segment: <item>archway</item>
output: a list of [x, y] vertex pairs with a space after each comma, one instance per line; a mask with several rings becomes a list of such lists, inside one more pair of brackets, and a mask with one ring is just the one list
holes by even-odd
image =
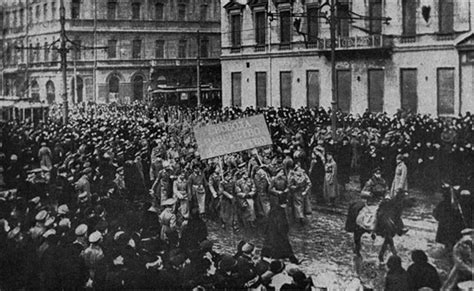
[[55, 86], [53, 82], [54, 81], [49, 80], [46, 84], [46, 90], [47, 100], [48, 104], [52, 104], [55, 103]]
[[108, 98], [107, 102], [112, 101], [117, 101], [119, 92], [119, 88], [120, 80], [118, 76], [114, 75], [113, 75], [109, 78], [108, 87], [109, 91]]
[[33, 101], [40, 101], [40, 90], [38, 82], [35, 80], [34, 79], [31, 83], [31, 97]]
[[140, 75], [136, 75], [133, 79], [132, 84], [133, 82], [133, 101], [139, 101], [143, 100], [143, 92], [144, 78]]
[[73, 88], [73, 102], [75, 103], [79, 103], [83, 102], [83, 91], [84, 85], [82, 77], [76, 76], [77, 81], [77, 85], [75, 87], [75, 78], [72, 78], [71, 83], [71, 88]]

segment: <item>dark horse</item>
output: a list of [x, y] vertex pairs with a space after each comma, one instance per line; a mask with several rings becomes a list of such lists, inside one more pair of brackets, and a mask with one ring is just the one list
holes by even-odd
[[[401, 217], [404, 206], [404, 201], [406, 196], [405, 192], [400, 192], [392, 199], [383, 199], [378, 206], [376, 214], [376, 226], [373, 235], [378, 235], [384, 237], [384, 242], [380, 251], [379, 256], [380, 263], [384, 261], [384, 256], [388, 247], [395, 256], [396, 254], [396, 250], [394, 244], [393, 237], [396, 235], [401, 235], [405, 233], [403, 224]], [[355, 246], [354, 251], [357, 256], [361, 256], [360, 252], [361, 248], [361, 238], [364, 233], [369, 233], [371, 232], [357, 225], [356, 220], [359, 213], [366, 204], [365, 201], [357, 201], [350, 204], [346, 221], [346, 225], [345, 227], [346, 231], [354, 233], [354, 240]]]

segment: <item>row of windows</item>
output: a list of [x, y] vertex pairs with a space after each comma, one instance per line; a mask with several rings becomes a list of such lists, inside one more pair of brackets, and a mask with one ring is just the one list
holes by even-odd
[[[35, 5], [28, 8], [28, 17], [31, 23], [37, 23], [57, 19], [57, 5], [55, 0], [53, 2]], [[23, 8], [18, 10], [5, 12], [5, 17], [4, 21], [5, 27], [22, 27], [24, 21], [25, 13]], [[107, 4], [107, 19], [112, 20], [117, 19], [117, 13], [121, 7], [119, 5], [116, 1], [109, 1]], [[131, 11], [131, 19], [136, 20], [143, 19], [144, 15], [142, 15], [142, 4], [138, 2], [133, 2], [130, 7]], [[165, 4], [159, 2], [154, 5], [152, 16], [154, 20], [164, 20], [164, 15]], [[71, 19], [79, 19], [81, 12], [81, 0], [72, 0], [70, 16]], [[187, 4], [177, 4], [177, 21], [183, 21], [187, 20]], [[201, 4], [199, 9], [199, 20], [206, 21], [208, 17], [208, 4]]]
[[[18, 62], [23, 63], [26, 57], [26, 52], [28, 50], [29, 62], [40, 62], [42, 55], [45, 62], [52, 61], [58, 61], [58, 57], [59, 55], [56, 49], [50, 47], [50, 43], [46, 42], [42, 45], [38, 42], [34, 47], [31, 43], [27, 49], [15, 49], [16, 45], [8, 45], [5, 54], [5, 59], [7, 64], [15, 64]], [[112, 39], [107, 42], [107, 58], [112, 59], [118, 58], [118, 40]], [[135, 59], [142, 59], [142, 49], [143, 43], [141, 39], [136, 39], [132, 41], [131, 56]], [[165, 58], [166, 44], [165, 40], [155, 40], [154, 57], [158, 59]], [[187, 58], [188, 54], [187, 50], [188, 42], [186, 39], [181, 39], [178, 43], [178, 58]], [[76, 60], [81, 59], [81, 50], [82, 42], [79, 40], [74, 40], [73, 44], [71, 57]], [[200, 57], [205, 58], [209, 58], [209, 40], [206, 38], [202, 38], [200, 46]], [[120, 49], [120, 54], [125, 53]]]
[[[28, 18], [30, 23], [39, 23], [39, 22], [52, 20], [57, 18], [57, 7], [56, 1], [53, 1], [49, 3], [34, 5], [28, 7]], [[25, 17], [25, 10], [26, 9], [22, 8], [15, 11], [9, 11], [5, 12], [4, 21], [4, 27], [21, 27], [24, 25]]]
[[[352, 5], [351, 1], [345, 0], [338, 0], [336, 12], [337, 22], [336, 32], [337, 36], [344, 37], [349, 36], [351, 25], [351, 13]], [[306, 32], [308, 42], [316, 42], [319, 37], [320, 24], [322, 17], [319, 13], [319, 7], [309, 3], [306, 8]], [[382, 0], [370, 0], [368, 4], [368, 15], [367, 28], [370, 34], [378, 34], [382, 33], [382, 25], [383, 9]], [[454, 16], [454, 0], [439, 0], [439, 33], [451, 33], [453, 30]], [[402, 4], [403, 16], [402, 21], [403, 29], [402, 33], [407, 36], [416, 35], [416, 8], [417, 2], [412, 0], [403, 0]], [[287, 8], [279, 9], [279, 34], [281, 43], [290, 43], [292, 38], [292, 30], [295, 24], [291, 12]], [[255, 44], [262, 45], [266, 44], [267, 15], [264, 10], [254, 10]], [[231, 36], [231, 42], [233, 47], [240, 47], [242, 43], [241, 37], [242, 25], [242, 16], [240, 12], [230, 14]]]
[[[437, 68], [437, 88], [438, 114], [454, 114], [455, 98], [455, 94], [454, 90], [455, 84], [455, 72], [454, 68]], [[401, 107], [412, 112], [416, 113], [418, 109], [418, 96], [417, 69], [411, 68], [402, 68], [400, 71], [400, 89]], [[384, 93], [385, 73], [383, 69], [370, 69], [367, 76], [368, 108], [370, 112], [384, 112]], [[337, 102], [339, 109], [345, 112], [351, 112], [352, 92], [352, 72], [349, 70], [337, 70]], [[320, 74], [319, 70], [306, 70], [306, 99], [308, 107], [318, 107], [320, 104]], [[281, 71], [279, 83], [280, 101], [281, 107], [292, 107], [292, 91], [293, 79], [291, 71]], [[256, 107], [267, 107], [267, 72], [255, 72], [255, 77]], [[233, 72], [231, 75], [231, 102], [233, 106], [242, 107], [242, 72]]]
[[[110, 60], [118, 57], [118, 41], [115, 39], [109, 39], [107, 46], [107, 56]], [[155, 40], [154, 57], [160, 59], [165, 58], [166, 44], [165, 40]], [[132, 58], [138, 59], [142, 58], [142, 44], [143, 44], [141, 39], [136, 39], [132, 41]], [[180, 39], [178, 43], [178, 49], [177, 58], [188, 58], [188, 40], [184, 39]], [[209, 40], [206, 38], [200, 40], [200, 57], [205, 58], [209, 58]]]

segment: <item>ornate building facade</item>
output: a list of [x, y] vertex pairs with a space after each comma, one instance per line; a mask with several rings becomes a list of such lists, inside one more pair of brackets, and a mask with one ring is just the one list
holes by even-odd
[[[415, 112], [445, 115], [452, 115], [474, 110], [474, 37], [472, 27], [474, 23], [474, 1], [434, 0], [363, 0], [336, 0], [335, 12], [336, 82], [337, 107], [346, 112], [361, 113], [365, 111], [393, 113], [401, 107]], [[329, 107], [331, 103], [331, 44], [329, 18], [331, 7], [320, 0], [221, 0], [222, 53], [221, 57], [224, 106], [228, 105], [264, 107], [269, 106], [320, 106]]]
[[[177, 90], [181, 88], [186, 89], [186, 99], [195, 98], [197, 83], [197, 58], [200, 51], [200, 72], [202, 85], [220, 91], [220, 8], [218, 0], [64, 0], [66, 22], [65, 26], [69, 51], [67, 57], [67, 91], [70, 102], [75, 103], [90, 101], [105, 103], [114, 101], [127, 102], [143, 99], [161, 86]], [[3, 0], [3, 47], [4, 55], [3, 59], [4, 95], [28, 96], [33, 99], [61, 103], [63, 88], [61, 76], [60, 57], [57, 49], [60, 45], [60, 0]]]

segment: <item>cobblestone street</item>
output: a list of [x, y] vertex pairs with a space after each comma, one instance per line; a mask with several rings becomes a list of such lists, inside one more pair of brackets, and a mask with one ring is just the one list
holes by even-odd
[[[341, 288], [353, 289], [357, 287], [362, 282], [364, 286], [369, 287], [382, 288], [385, 274], [385, 267], [379, 265], [377, 257], [383, 241], [380, 236], [373, 240], [368, 233], [363, 236], [362, 260], [355, 257], [353, 253], [353, 240], [352, 235], [344, 230], [347, 209], [346, 202], [335, 208], [313, 205], [313, 213], [305, 227], [300, 227], [295, 225], [291, 227], [290, 240], [297, 258], [303, 261], [299, 267], [306, 273], [312, 277], [316, 287]], [[411, 265], [410, 252], [415, 249], [424, 250], [430, 258], [430, 262], [438, 269], [441, 279], [445, 278], [450, 268], [450, 258], [444, 251], [442, 245], [435, 243], [435, 238], [437, 223], [431, 215], [439, 197], [427, 197], [417, 192], [409, 193], [416, 201], [414, 206], [406, 209], [403, 216], [404, 223], [409, 228], [409, 232], [401, 237], [397, 236], [394, 238], [396, 248], [405, 268]], [[217, 251], [223, 251], [234, 254], [239, 240], [244, 240], [254, 242], [259, 250], [262, 246], [263, 238], [261, 233], [243, 230], [237, 233], [220, 229], [216, 223], [210, 223], [210, 235]], [[355, 191], [345, 194], [350, 197]], [[390, 254], [386, 252], [385, 262]], [[288, 269], [292, 267], [287, 261]]]

